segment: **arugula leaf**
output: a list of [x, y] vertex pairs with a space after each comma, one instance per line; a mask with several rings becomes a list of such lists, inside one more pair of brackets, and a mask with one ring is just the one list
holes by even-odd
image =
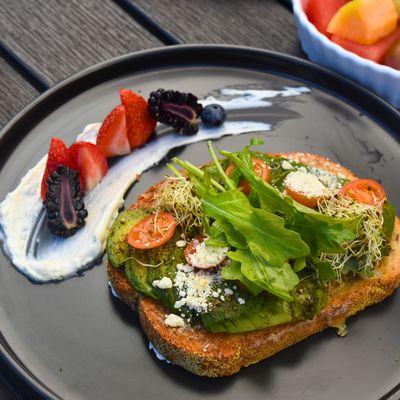
[[396, 211], [393, 205], [389, 202], [387, 202], [383, 208], [383, 216], [384, 220], [383, 227], [383, 232], [387, 241], [391, 241], [390, 240], [393, 233], [396, 214]]
[[244, 161], [234, 154], [229, 152], [221, 152], [235, 164], [249, 182], [252, 188], [258, 195], [262, 209], [265, 209], [273, 213], [278, 213], [285, 216], [287, 227], [299, 233], [304, 241], [309, 245], [312, 254], [316, 255], [321, 252], [335, 253], [339, 253], [343, 251], [341, 244], [355, 238], [357, 234], [357, 228], [360, 221], [359, 219], [348, 220], [335, 218], [327, 215], [322, 214], [310, 208], [304, 206], [287, 196], [282, 195], [278, 190], [263, 180], [250, 168], [245, 165]]
[[302, 271], [307, 265], [306, 261], [306, 257], [301, 257], [303, 258], [299, 258], [294, 261], [293, 269], [295, 273]]
[[241, 269], [241, 264], [238, 262], [232, 261], [230, 264], [222, 268], [221, 275], [224, 280], [236, 280], [242, 283], [249, 290], [252, 295], [256, 296], [264, 290], [248, 279], [242, 274]]
[[260, 287], [284, 300], [291, 301], [292, 297], [289, 292], [291, 290], [299, 283], [299, 278], [287, 262], [279, 266], [273, 266], [260, 257], [255, 256], [249, 251], [237, 250], [233, 252], [228, 252], [228, 257], [233, 260], [239, 262], [241, 265], [241, 272], [243, 276]]
[[316, 257], [312, 257], [311, 260], [312, 265], [313, 265], [317, 272], [317, 276], [320, 282], [323, 283], [336, 278], [336, 274], [330, 262], [324, 261], [322, 261]]
[[[270, 263], [274, 265], [280, 265], [287, 261], [289, 258], [293, 259], [305, 256], [309, 254], [309, 248], [302, 240], [299, 234], [285, 228], [283, 219], [267, 211], [259, 209], [254, 209], [250, 204], [246, 196], [240, 191], [235, 189], [218, 194], [207, 192], [200, 193], [204, 213], [209, 217], [213, 218], [218, 221], [222, 221], [221, 227], [226, 235], [230, 245], [237, 247], [239, 233], [241, 236], [239, 239], [240, 242], [244, 236], [251, 251], [256, 253], [256, 255], [262, 257]], [[230, 223], [228, 231], [226, 222]], [[229, 241], [232, 236], [235, 240]]]
[[[247, 243], [245, 237], [238, 231], [234, 227], [231, 223], [226, 220], [221, 219], [216, 221], [212, 224], [211, 233], [212, 235], [211, 240], [215, 238], [215, 239], [220, 238], [221, 242], [222, 236], [225, 240], [226, 245], [230, 245], [236, 248], [247, 248]], [[210, 244], [210, 238], [207, 242]]]

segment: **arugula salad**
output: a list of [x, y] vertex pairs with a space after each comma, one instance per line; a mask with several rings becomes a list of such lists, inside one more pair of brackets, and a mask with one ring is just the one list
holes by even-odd
[[254, 139], [241, 152], [217, 151], [208, 143], [211, 162], [201, 167], [177, 158], [169, 166], [171, 174], [151, 192], [148, 198], [118, 216], [109, 233], [106, 250], [112, 266], [123, 271], [134, 289], [161, 302], [175, 319], [191, 325], [204, 327], [207, 331], [233, 333], [244, 332], [300, 320], [313, 319], [327, 303], [330, 289], [346, 280], [367, 279], [375, 274], [383, 257], [390, 251], [389, 245], [394, 226], [395, 210], [387, 200], [384, 190], [377, 182], [367, 179], [359, 179], [340, 173], [335, 173], [280, 155], [272, 155], [255, 150], [254, 146], [263, 144], [262, 140]]

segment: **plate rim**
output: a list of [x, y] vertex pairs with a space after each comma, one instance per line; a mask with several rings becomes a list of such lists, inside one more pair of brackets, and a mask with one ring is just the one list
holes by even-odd
[[[61, 81], [40, 95], [27, 105], [10, 120], [0, 131], [0, 147], [7, 146], [6, 155], [0, 162], [0, 171], [22, 136], [26, 136], [33, 127], [58, 107], [57, 106], [47, 107], [53, 98], [58, 97], [64, 93], [70, 94], [62, 98], [62, 103], [68, 102], [71, 98], [97, 85], [127, 74], [107, 75], [107, 71], [133, 65], [132, 75], [139, 71], [167, 69], [172, 65], [189, 66], [222, 66], [267, 71], [289, 77], [309, 83], [321, 90], [337, 97], [363, 112], [371, 103], [378, 106], [373, 113], [368, 109], [368, 115], [382, 126], [400, 144], [400, 134], [396, 132], [395, 124], [400, 122], [400, 112], [382, 98], [368, 89], [335, 72], [307, 60], [291, 55], [269, 50], [253, 47], [219, 44], [189, 44], [158, 47], [130, 53], [112, 58], [89, 67]], [[27, 368], [19, 358], [17, 353], [9, 346], [0, 329], [0, 357], [14, 374], [44, 399], [55, 400], [63, 399], [49, 387], [38, 379], [33, 372]], [[203, 64], [197, 62], [179, 63], [179, 57], [186, 56], [190, 53], [208, 57], [213, 53], [220, 58], [224, 55], [234, 59], [240, 58], [241, 62], [231, 64], [216, 60], [214, 64], [209, 60]], [[282, 62], [295, 67], [312, 72], [308, 80], [293, 73], [279, 71]], [[158, 64], [155, 69], [149, 61], [154, 57], [165, 60], [167, 56], [169, 64]], [[400, 390], [400, 383], [378, 400], [388, 399]], [[18, 135], [12, 133], [18, 130], [20, 125], [33, 116], [35, 123], [21, 129]], [[384, 123], [382, 116], [388, 117]], [[249, 64], [257, 62], [253, 67]], [[332, 89], [333, 84], [339, 85]], [[172, 61], [178, 57], [177, 61]]]

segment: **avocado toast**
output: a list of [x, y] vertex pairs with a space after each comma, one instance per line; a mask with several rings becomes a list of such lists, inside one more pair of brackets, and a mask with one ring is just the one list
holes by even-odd
[[251, 150], [249, 145], [239, 153], [220, 152], [224, 158], [218, 159], [213, 148], [209, 145], [212, 162], [199, 168], [186, 161], [174, 160], [183, 170], [170, 166], [173, 175], [141, 194], [131, 209], [121, 213], [110, 230], [107, 246], [109, 262], [107, 270], [111, 285], [121, 299], [139, 313], [143, 330], [159, 352], [172, 362], [196, 374], [213, 377], [230, 375], [330, 326], [344, 333], [346, 318], [392, 294], [400, 281], [400, 253], [399, 244], [400, 224], [380, 185], [369, 180], [357, 179], [350, 171], [322, 157], [303, 153], [271, 155]]

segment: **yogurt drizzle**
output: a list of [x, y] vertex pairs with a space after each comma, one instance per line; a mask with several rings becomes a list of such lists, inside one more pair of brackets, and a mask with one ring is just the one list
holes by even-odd
[[[9, 193], [0, 205], [0, 234], [7, 254], [18, 270], [35, 282], [45, 282], [61, 280], [76, 275], [82, 270], [96, 264], [101, 258], [104, 251], [108, 229], [116, 217], [121, 206], [126, 192], [140, 174], [160, 162], [171, 149], [197, 142], [220, 138], [227, 135], [238, 135], [242, 133], [269, 131], [272, 125], [259, 122], [245, 121], [226, 121], [221, 127], [213, 128], [200, 127], [198, 134], [191, 136], [184, 136], [173, 134], [162, 136], [116, 161], [103, 179], [84, 199], [88, 214], [85, 227], [68, 239], [64, 239], [49, 235], [41, 240], [40, 250], [36, 256], [31, 253], [26, 254], [27, 245], [32, 230], [43, 207], [40, 195], [40, 187], [47, 157], [43, 157], [38, 164], [28, 171], [15, 190]], [[280, 91], [221, 89], [222, 96], [231, 96], [227, 99], [216, 99], [209, 96], [202, 104], [218, 103], [229, 110], [265, 107], [271, 106], [271, 102], [265, 101], [266, 98], [296, 96], [310, 92], [306, 87], [292, 88], [287, 87]], [[95, 142], [97, 133], [101, 124], [88, 124], [77, 140]]]

